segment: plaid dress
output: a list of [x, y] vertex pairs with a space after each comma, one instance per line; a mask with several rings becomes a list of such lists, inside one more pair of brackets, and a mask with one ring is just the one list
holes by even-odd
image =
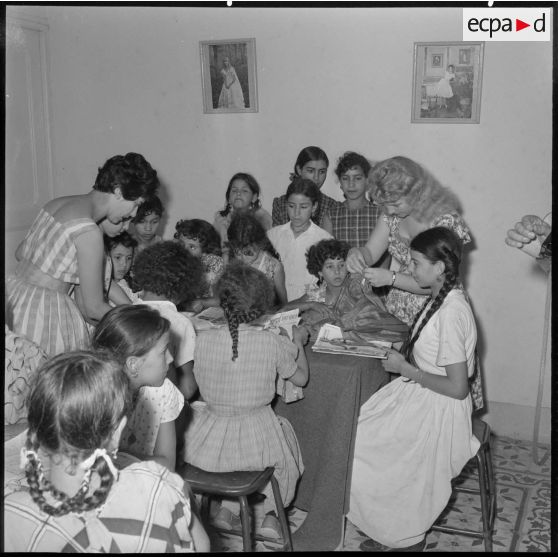
[[332, 234], [336, 239], [347, 242], [353, 247], [361, 247], [365, 245], [376, 225], [381, 213], [380, 207], [368, 202], [362, 207], [354, 210], [350, 210], [346, 201], [338, 204], [330, 210], [329, 216], [332, 223]]
[[104, 553], [117, 554], [196, 552], [189, 530], [191, 518], [190, 503], [184, 493], [184, 481], [177, 475], [152, 460], [133, 464], [120, 471], [118, 480], [114, 483], [104, 504], [95, 510], [80, 514], [72, 513], [59, 517], [50, 516], [40, 511], [27, 491], [19, 491], [8, 495], [4, 501], [4, 552]]
[[[89, 344], [89, 335], [85, 320], [72, 298], [66, 294], [70, 286], [79, 284], [77, 256], [75, 241], [78, 236], [92, 230], [100, 231], [95, 222], [88, 218], [77, 218], [61, 224], [42, 208], [24, 239], [22, 247], [22, 258], [14, 274], [6, 279], [6, 312], [12, 316], [14, 332], [22, 334], [39, 345], [50, 357], [67, 351], [87, 348]], [[28, 282], [26, 273], [30, 263], [52, 278], [53, 283], [59, 282], [60, 289], [56, 290]]]
[[243, 470], [261, 470], [268, 466], [274, 466], [283, 501], [287, 506], [293, 499], [297, 482], [303, 471], [302, 457], [293, 428], [287, 420], [276, 415], [270, 406], [275, 394], [277, 375], [285, 379], [291, 378], [297, 368], [295, 360], [297, 348], [288, 338], [242, 324], [239, 326], [238, 357], [232, 362], [232, 339], [227, 327], [202, 331], [198, 334], [194, 362], [194, 373], [204, 403], [194, 403], [192, 420], [186, 432], [184, 460], [193, 465], [209, 471], [224, 472]]

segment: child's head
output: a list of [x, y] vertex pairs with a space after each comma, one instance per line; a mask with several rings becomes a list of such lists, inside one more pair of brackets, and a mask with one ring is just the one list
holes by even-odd
[[144, 242], [150, 242], [156, 236], [158, 227], [159, 226], [164, 209], [160, 200], [157, 196], [153, 196], [139, 206], [137, 214], [133, 220], [135, 231], [140, 240]]
[[238, 214], [233, 217], [229, 226], [227, 233], [230, 248], [235, 257], [248, 265], [254, 262], [262, 249], [275, 255], [275, 251], [268, 238], [265, 230], [259, 221], [252, 214]]
[[324, 281], [329, 287], [337, 287], [341, 285], [347, 275], [347, 271], [345, 263], [350, 247], [348, 243], [334, 239], [324, 239], [313, 245], [309, 248], [306, 255], [307, 263], [307, 268], [310, 273], [318, 278], [319, 285]]
[[194, 256], [199, 257], [203, 254], [210, 254], [221, 255], [221, 240], [219, 234], [213, 226], [207, 221], [200, 219], [191, 219], [187, 220], [181, 220], [176, 223], [174, 238], [182, 242], [186, 249]]
[[367, 177], [371, 167], [370, 162], [363, 156], [355, 152], [346, 152], [338, 161], [335, 173], [340, 181], [340, 186], [346, 199], [357, 199], [365, 196], [367, 185]]
[[236, 360], [238, 353], [238, 324], [251, 322], [269, 310], [271, 304], [274, 299], [274, 291], [273, 286], [267, 277], [261, 272], [240, 262], [233, 262], [227, 266], [223, 274], [219, 279], [216, 286], [216, 292], [228, 323], [229, 330], [233, 341], [232, 348], [232, 360]]
[[454, 68], [455, 69], [453, 64], [449, 64], [451, 65], [448, 65], [447, 70], [452, 73], [454, 72]]
[[226, 192], [226, 199], [225, 210], [230, 211], [230, 210], [242, 212], [251, 209], [257, 209], [261, 207], [260, 197], [261, 191], [259, 184], [253, 176], [247, 173], [239, 172], [234, 175], [230, 180]]
[[26, 445], [27, 461], [25, 468], [31, 495], [34, 501], [46, 514], [59, 516], [72, 512], [82, 512], [99, 507], [106, 499], [114, 479], [109, 465], [110, 457], [96, 454], [89, 468], [100, 475], [100, 487], [91, 495], [87, 495], [89, 483], [85, 485], [86, 490], [81, 490], [71, 497], [51, 489], [62, 503], [58, 508], [46, 503], [43, 493], [44, 487], [39, 481], [42, 466], [37, 452], [41, 449], [52, 457], [69, 460], [70, 473], [77, 474], [78, 466], [98, 450], [113, 451], [117, 449], [121, 432], [125, 424], [125, 418], [131, 410], [131, 391], [128, 379], [117, 362], [104, 353], [96, 354], [86, 351], [76, 351], [58, 355], [47, 361], [39, 370], [29, 396], [28, 432]]
[[113, 270], [113, 276], [116, 281], [123, 279], [129, 272], [133, 261], [134, 251], [138, 243], [129, 233], [125, 231], [114, 237], [110, 237], [105, 235], [104, 240], [106, 250], [112, 260]]
[[173, 240], [159, 242], [147, 247], [136, 256], [132, 268], [135, 284], [139, 290], [143, 290], [147, 293], [159, 296], [176, 304], [189, 302], [198, 297], [205, 287], [203, 267], [200, 259], [191, 255], [182, 244]]
[[318, 210], [320, 197], [320, 192], [318, 186], [311, 180], [303, 178], [295, 178], [289, 185], [286, 193], [287, 211], [290, 221], [296, 226], [300, 227], [306, 224]]
[[95, 350], [108, 352], [118, 362], [129, 377], [132, 386], [136, 389], [143, 386], [151, 386], [158, 387], [162, 385], [167, 374], [168, 366], [172, 359], [168, 350], [170, 323], [157, 310], [145, 305], [121, 305], [114, 308], [104, 315], [96, 327], [92, 341], [92, 345]]
[[301, 150], [296, 160], [294, 168], [294, 176], [310, 179], [320, 188], [325, 181], [329, 164], [329, 161], [326, 154], [321, 148], [314, 146], [308, 146]]
[[453, 287], [458, 277], [462, 251], [462, 242], [453, 231], [445, 227], [435, 227], [421, 232], [412, 239], [410, 246], [412, 262], [411, 273], [419, 285], [428, 287], [433, 280], [448, 282]]

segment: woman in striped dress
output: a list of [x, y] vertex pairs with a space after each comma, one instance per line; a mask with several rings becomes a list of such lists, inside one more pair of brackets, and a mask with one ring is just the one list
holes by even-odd
[[[111, 157], [99, 171], [92, 191], [86, 194], [60, 197], [50, 201], [42, 208], [16, 252], [19, 263], [14, 274], [8, 277], [6, 283], [6, 310], [11, 322], [13, 331], [24, 335], [35, 342], [50, 356], [76, 349], [85, 348], [89, 345], [89, 335], [85, 319], [96, 322], [111, 308], [104, 299], [103, 286], [103, 268], [104, 256], [103, 233], [98, 224], [106, 219], [115, 224], [134, 216], [140, 203], [153, 194], [158, 186], [157, 173], [142, 155], [133, 153]], [[80, 285], [83, 302], [81, 312], [69, 294], [74, 285]]]

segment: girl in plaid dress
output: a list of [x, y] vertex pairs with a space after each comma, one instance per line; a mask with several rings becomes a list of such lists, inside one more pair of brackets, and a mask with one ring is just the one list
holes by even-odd
[[[298, 386], [304, 386], [308, 379], [308, 367], [303, 347], [309, 336], [304, 328], [293, 327], [293, 339], [251, 326], [251, 322], [266, 312], [273, 297], [272, 285], [262, 272], [239, 262], [232, 262], [227, 268], [217, 284], [217, 293], [229, 326], [198, 332], [194, 362], [194, 372], [204, 403], [194, 403], [192, 420], [186, 432], [184, 461], [209, 471], [226, 472], [241, 470], [261, 470], [273, 465], [284, 504], [288, 505], [294, 497], [297, 482], [303, 471], [300, 449], [292, 426], [288, 421], [276, 415], [271, 407], [278, 375]], [[278, 521], [275, 515], [271, 488], [269, 484], [264, 491], [266, 516], [261, 527], [267, 535], [278, 536]], [[227, 529], [239, 525], [238, 503], [225, 501], [215, 520], [216, 525]]]

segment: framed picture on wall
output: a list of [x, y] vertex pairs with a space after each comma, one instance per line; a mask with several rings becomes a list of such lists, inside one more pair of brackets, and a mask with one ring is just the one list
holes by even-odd
[[248, 39], [231, 39], [200, 42], [203, 105], [205, 113], [233, 113], [258, 112], [255, 38]]
[[480, 123], [481, 92], [484, 48], [484, 42], [440, 42], [424, 43], [414, 43], [413, 93], [411, 122], [416, 123]]

